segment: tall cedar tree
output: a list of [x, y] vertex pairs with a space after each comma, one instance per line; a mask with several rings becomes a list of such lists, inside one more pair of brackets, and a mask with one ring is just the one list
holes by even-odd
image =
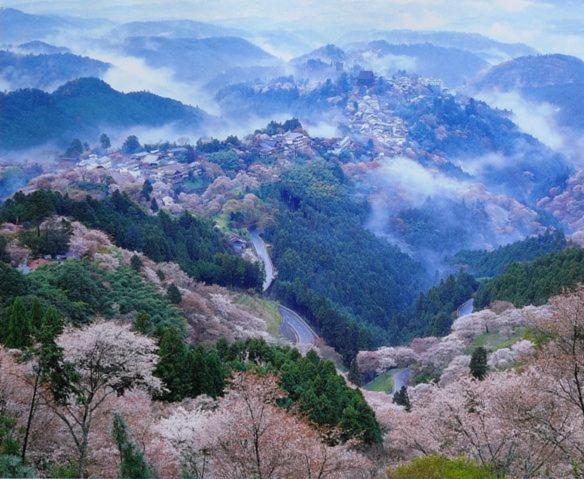
[[477, 347], [473, 352], [470, 363], [470, 370], [473, 377], [481, 381], [485, 378], [488, 372], [487, 355], [487, 350], [483, 347]]
[[168, 287], [167, 292], [167, 297], [169, 301], [173, 304], [179, 304], [182, 300], [182, 296], [180, 292], [174, 283], [173, 283]]
[[357, 386], [361, 386], [361, 376], [359, 371], [357, 361], [355, 357], [351, 362], [348, 374], [348, 378], [351, 382]]
[[395, 392], [393, 397], [393, 401], [395, 404], [403, 406], [407, 412], [411, 412], [411, 404], [407, 390], [407, 388], [405, 385], [400, 388], [400, 390]]
[[112, 434], [120, 455], [120, 460], [119, 479], [154, 479], [158, 477], [146, 460], [143, 454], [130, 436], [127, 425], [123, 418], [115, 412], [113, 422], [113, 430]]

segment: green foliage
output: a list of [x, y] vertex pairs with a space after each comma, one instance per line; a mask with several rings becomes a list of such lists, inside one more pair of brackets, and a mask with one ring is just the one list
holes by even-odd
[[20, 457], [13, 455], [0, 454], [0, 477], [11, 478], [34, 478], [39, 476], [31, 467], [24, 465]]
[[159, 350], [160, 359], [155, 373], [161, 378], [167, 390], [160, 395], [162, 399], [174, 401], [181, 400], [187, 397], [195, 397], [200, 394], [206, 394], [215, 397], [222, 393], [227, 375], [227, 369], [219, 357], [216, 350], [190, 346], [185, 344], [179, 331], [174, 328], [165, 328], [160, 339]]
[[74, 218], [90, 227], [102, 230], [112, 236], [119, 246], [131, 250], [142, 252], [156, 262], [175, 261], [191, 276], [200, 281], [244, 288], [260, 288], [263, 280], [261, 269], [257, 264], [253, 264], [231, 253], [227, 243], [221, 232], [215, 229], [210, 221], [185, 212], [179, 218], [175, 218], [161, 210], [155, 217], [149, 215], [117, 190], [104, 201], [96, 201], [88, 197], [82, 201], [76, 201], [51, 191], [38, 191], [28, 195], [17, 193], [0, 208], [0, 221], [23, 222], [38, 222], [54, 213]]
[[358, 322], [353, 316], [331, 303], [325, 296], [312, 291], [297, 278], [293, 283], [279, 281], [275, 282], [272, 290], [280, 299], [306, 318], [309, 322], [317, 328], [319, 332], [326, 340], [343, 358], [346, 364], [350, 364], [360, 350], [367, 350], [381, 344], [385, 335], [382, 330]]
[[112, 434], [120, 455], [119, 479], [155, 479], [157, 476], [150, 465], [147, 462], [143, 454], [130, 436], [127, 425], [123, 418], [115, 412], [113, 422], [113, 430]]
[[514, 263], [509, 266], [502, 275], [485, 282], [478, 289], [475, 301], [477, 307], [484, 307], [494, 300], [510, 301], [517, 307], [522, 307], [529, 304], [542, 305], [552, 296], [559, 294], [576, 286], [584, 281], [584, 248], [569, 248], [559, 252], [548, 254], [529, 263]]
[[561, 251], [569, 245], [562, 232], [557, 231], [548, 231], [543, 235], [532, 237], [503, 246], [499, 247], [493, 251], [480, 250], [478, 251], [462, 251], [456, 254], [451, 260], [451, 262], [458, 265], [467, 267], [470, 272], [478, 277], [491, 277], [501, 274], [507, 266], [513, 263], [522, 263], [534, 260], [549, 253]]
[[406, 412], [411, 412], [411, 404], [407, 390], [407, 386], [402, 386], [399, 391], [396, 391], [393, 396], [393, 402], [396, 404], [404, 407]]
[[70, 223], [63, 219], [58, 225], [46, 224], [41, 228], [40, 226], [35, 230], [25, 231], [20, 234], [20, 241], [31, 249], [33, 255], [37, 257], [46, 255], [55, 256], [64, 254], [68, 251], [70, 238], [72, 233], [72, 229]]
[[392, 471], [388, 471], [388, 479], [497, 479], [496, 475], [492, 473], [489, 469], [465, 458], [451, 459], [441, 456], [434, 455], [430, 456], [424, 456], [414, 459], [410, 463], [400, 466]]
[[140, 276], [130, 268], [124, 267], [111, 271], [103, 270], [89, 261], [68, 260], [62, 263], [37, 269], [26, 277], [30, 290], [34, 292], [43, 303], [54, 306], [64, 317], [76, 324], [85, 323], [96, 315], [111, 317], [117, 312], [124, 314], [135, 312], [144, 312], [149, 315], [154, 325], [167, 324], [182, 328], [184, 324], [180, 311], [159, 294], [154, 286], [142, 280]]
[[167, 289], [167, 299], [173, 304], [179, 304], [182, 300], [182, 296], [180, 292], [174, 283], [172, 283]]
[[348, 376], [349, 381], [350, 381], [357, 386], [361, 386], [362, 385], [361, 376], [356, 358], [355, 358], [351, 361], [349, 369]]
[[179, 332], [169, 327], [162, 333], [159, 352], [160, 358], [156, 373], [162, 380], [167, 390], [161, 395], [161, 399], [176, 401], [206, 393], [214, 397], [223, 393], [226, 379], [232, 371], [251, 370], [260, 373], [272, 373], [281, 377], [281, 386], [288, 394], [288, 398], [281, 403], [282, 407], [294, 407], [314, 422], [323, 426], [340, 429], [342, 439], [359, 438], [368, 444], [381, 442], [381, 433], [374, 414], [359, 391], [348, 387], [344, 379], [338, 375], [332, 362], [319, 359], [315, 352], [310, 352], [303, 358], [295, 348], [272, 346], [260, 339], [250, 339], [229, 344], [220, 340], [213, 349], [200, 346], [190, 346], [184, 343]]
[[130, 260], [130, 265], [133, 270], [137, 272], [141, 271], [143, 266], [143, 262], [141, 260], [137, 255], [133, 255]]
[[131, 135], [127, 137], [122, 146], [122, 151], [127, 154], [132, 154], [137, 152], [141, 150], [142, 148], [137, 137], [135, 135]]
[[74, 139], [71, 143], [67, 149], [65, 153], [65, 156], [72, 158], [77, 158], [83, 153], [84, 149], [83, 145], [79, 139]]
[[142, 334], [147, 335], [151, 334], [153, 327], [150, 317], [147, 313], [142, 311], [136, 317], [133, 323], [133, 329]]
[[471, 297], [478, 287], [478, 282], [469, 274], [461, 271], [455, 275], [451, 275], [426, 292], [421, 294], [416, 304], [415, 309], [409, 322], [409, 329], [413, 331], [411, 336], [443, 336], [449, 333], [457, 308]]
[[33, 329], [30, 311], [27, 311], [23, 297], [17, 296], [12, 303], [4, 313], [3, 317], [2, 338], [4, 344], [9, 348], [23, 348], [31, 344]]
[[210, 162], [218, 164], [224, 171], [237, 171], [240, 167], [240, 162], [238, 156], [232, 149], [228, 149], [208, 154], [206, 158]]
[[338, 375], [332, 362], [320, 359], [314, 352], [310, 352], [303, 358], [296, 349], [272, 346], [259, 339], [251, 339], [244, 342], [234, 343], [221, 353], [222, 357], [231, 368], [258, 369], [281, 376], [281, 386], [288, 394], [288, 401], [283, 406], [295, 406], [310, 419], [320, 425], [340, 428], [343, 439], [360, 438], [367, 444], [378, 443], [381, 439], [381, 433], [373, 412], [364, 399], [360, 391], [348, 387], [343, 378]]
[[99, 140], [101, 148], [105, 150], [111, 147], [111, 143], [110, 139], [107, 134], [103, 133], [102, 133], [99, 138]]
[[[374, 235], [364, 227], [369, 214], [367, 204], [354, 201], [342, 171], [338, 166], [320, 160], [296, 165], [284, 174], [276, 191], [266, 191], [264, 195], [279, 198], [278, 225], [267, 234], [273, 245], [273, 259], [278, 270], [279, 281], [293, 284], [282, 290], [294, 290], [293, 296], [311, 295], [310, 300], [299, 301], [310, 309], [309, 319], [324, 316], [314, 307], [319, 306], [317, 297], [325, 297], [331, 302], [327, 305], [339, 316], [356, 320], [357, 324], [369, 328], [370, 337], [377, 336], [381, 341], [399, 338], [401, 328], [396, 316], [410, 306], [420, 289], [423, 272], [421, 266], [386, 241]], [[342, 343], [352, 341], [360, 335], [346, 335], [344, 331], [337, 333], [334, 327], [324, 328], [316, 324], [325, 340], [350, 360], [356, 345]], [[347, 319], [341, 327], [354, 329]], [[306, 293], [294, 285], [298, 281], [306, 289]], [[338, 334], [345, 338], [334, 338]]]
[[156, 198], [153, 197], [151, 200], [150, 205], [150, 209], [155, 213], [159, 211], [159, 207]]
[[8, 264], [0, 262], [0, 304], [12, 299], [15, 296], [26, 294], [27, 288], [27, 284], [26, 277], [24, 276], [18, 271], [9, 266]]
[[485, 378], [488, 372], [487, 356], [487, 352], [484, 347], [478, 346], [480, 347], [475, 348], [472, 354], [470, 364], [470, 370], [473, 377], [481, 381]]
[[149, 200], [150, 196], [153, 191], [153, 187], [151, 182], [149, 181], [151, 180], [146, 179], [143, 184], [141, 192], [142, 197], [147, 200]]

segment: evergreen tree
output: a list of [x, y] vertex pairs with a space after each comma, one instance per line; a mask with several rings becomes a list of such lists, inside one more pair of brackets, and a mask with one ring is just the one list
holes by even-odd
[[153, 479], [157, 477], [151, 466], [147, 462], [143, 454], [130, 436], [127, 425], [123, 418], [115, 412], [113, 422], [113, 437], [120, 454], [120, 460], [119, 479]]
[[149, 200], [153, 189], [152, 182], [151, 184], [150, 180], [146, 179], [143, 184], [141, 192], [142, 197], [146, 200]]
[[40, 330], [38, 334], [38, 338], [43, 344], [47, 344], [53, 342], [57, 336], [61, 334], [63, 330], [63, 321], [61, 316], [55, 307], [51, 305], [46, 310], [42, 318]]
[[100, 136], [99, 140], [100, 142], [101, 148], [105, 150], [111, 147], [111, 142], [107, 134], [103, 133]]
[[411, 404], [407, 390], [407, 388], [405, 385], [400, 388], [400, 390], [395, 392], [393, 398], [393, 402], [404, 407], [407, 413], [411, 411]]
[[131, 268], [137, 272], [140, 272], [143, 266], [143, 264], [141, 260], [137, 255], [133, 255], [130, 260], [130, 262]]
[[486, 377], [488, 371], [487, 356], [487, 350], [483, 347], [477, 347], [473, 352], [471, 357], [470, 366], [470, 370], [473, 377], [481, 381]]
[[132, 154], [137, 152], [142, 148], [137, 137], [134, 135], [129, 135], [123, 144], [122, 149], [123, 152], [127, 154]]
[[30, 316], [26, 310], [23, 298], [21, 297], [16, 297], [9, 309], [7, 327], [5, 335], [5, 345], [9, 348], [22, 348], [30, 345], [32, 330]]
[[156, 198], [153, 197], [151, 200], [150, 207], [153, 212], [157, 212], [159, 211], [159, 207]]
[[146, 312], [142, 311], [136, 317], [133, 323], [133, 328], [138, 332], [147, 335], [152, 331], [152, 322], [150, 316]]
[[361, 376], [359, 371], [357, 361], [355, 357], [351, 362], [348, 374], [348, 378], [351, 382], [357, 386], [361, 386], [362, 385], [361, 380]]
[[173, 282], [168, 288], [167, 291], [167, 299], [173, 304], [180, 304], [182, 300], [182, 296], [179, 290]]
[[30, 317], [30, 321], [32, 330], [36, 332], [42, 327], [43, 312], [41, 303], [37, 297], [34, 297], [32, 303]]
[[183, 399], [186, 395], [186, 391], [189, 387], [187, 375], [188, 350], [180, 334], [176, 328], [169, 327], [164, 329], [160, 342], [158, 354], [160, 358], [156, 370], [156, 374], [163, 382], [166, 389], [161, 395], [161, 399], [173, 401]]
[[79, 139], [74, 139], [71, 143], [67, 149], [65, 153], [65, 156], [73, 158], [77, 158], [83, 153], [84, 149], [83, 145]]

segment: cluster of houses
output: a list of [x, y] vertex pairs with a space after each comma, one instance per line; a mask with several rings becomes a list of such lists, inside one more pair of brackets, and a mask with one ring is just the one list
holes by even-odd
[[246, 138], [243, 143], [260, 157], [264, 158], [269, 157], [282, 155], [286, 156], [300, 154], [310, 154], [312, 150], [311, 138], [302, 132], [294, 131], [279, 133], [271, 136], [265, 133], [259, 133]]
[[406, 145], [407, 135], [407, 128], [404, 121], [400, 118], [394, 115], [388, 105], [378, 96], [374, 94], [362, 95], [354, 93], [350, 95], [345, 112], [350, 130], [353, 135], [364, 137], [373, 140], [382, 151], [390, 155], [397, 155], [402, 154]]

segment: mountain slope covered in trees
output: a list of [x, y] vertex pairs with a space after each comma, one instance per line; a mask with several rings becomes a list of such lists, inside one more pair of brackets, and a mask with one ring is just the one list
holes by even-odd
[[40, 145], [47, 142], [66, 144], [76, 137], [87, 138], [96, 138], [102, 126], [107, 125], [119, 128], [141, 125], [152, 126], [160, 126], [170, 123], [188, 123], [191, 128], [198, 128], [207, 117], [202, 110], [146, 92], [121, 93], [111, 88], [106, 82], [93, 78], [83, 78], [66, 83], [51, 94], [40, 90], [25, 89], [7, 93], [0, 93], [0, 149], [19, 149]]

